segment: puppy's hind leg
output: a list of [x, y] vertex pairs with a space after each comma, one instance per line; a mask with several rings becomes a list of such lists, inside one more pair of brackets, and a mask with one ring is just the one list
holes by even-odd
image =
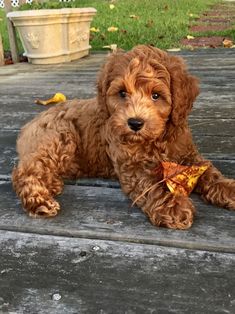
[[77, 169], [74, 162], [75, 158], [75, 154], [77, 147], [75, 140], [66, 133], [66, 141], [64, 134], [58, 134], [58, 136], [50, 141], [45, 142], [41, 145], [32, 153], [23, 156], [18, 165], [13, 171], [12, 178], [14, 188], [21, 200], [23, 206], [31, 217], [51, 217], [57, 215], [60, 208], [59, 204], [53, 197], [56, 195], [61, 193], [63, 188], [63, 176], [75, 174]]

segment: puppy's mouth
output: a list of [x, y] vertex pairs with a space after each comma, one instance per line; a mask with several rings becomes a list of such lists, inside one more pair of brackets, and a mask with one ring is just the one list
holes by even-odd
[[130, 132], [126, 134], [122, 134], [120, 137], [120, 141], [122, 144], [141, 143], [145, 142], [146, 140], [141, 134], [141, 132]]

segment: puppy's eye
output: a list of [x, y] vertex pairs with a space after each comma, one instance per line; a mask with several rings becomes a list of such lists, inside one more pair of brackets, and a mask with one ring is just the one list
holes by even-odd
[[153, 101], [157, 101], [158, 97], [159, 99], [159, 94], [157, 93], [152, 93], [151, 98]]
[[127, 93], [126, 92], [125, 90], [121, 90], [118, 92], [120, 97], [123, 98], [125, 98]]

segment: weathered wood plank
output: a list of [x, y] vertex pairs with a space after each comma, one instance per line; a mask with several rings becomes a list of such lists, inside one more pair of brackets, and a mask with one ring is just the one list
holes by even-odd
[[[78, 239], [71, 239], [49, 236], [39, 236], [32, 234], [23, 234], [7, 232], [0, 232], [0, 246], [1, 254], [0, 277], [1, 304], [0, 308], [3, 312], [30, 313], [49, 313], [53, 314], [62, 313], [70, 314], [75, 313], [157, 313], [209, 313], [234, 313], [235, 307], [235, 282], [233, 274], [235, 263], [234, 255], [160, 247], [156, 246], [105, 241]], [[57, 301], [53, 300], [53, 296], [56, 292], [62, 298]]]
[[23, 211], [19, 201], [12, 190], [11, 184], [2, 182], [0, 185], [0, 230], [8, 230], [20, 232], [57, 235], [64, 236], [96, 239], [119, 240], [129, 242], [145, 243], [176, 247], [227, 252], [235, 252], [235, 232], [234, 228], [235, 218], [234, 212], [204, 204], [197, 196], [192, 197], [197, 208], [197, 215], [193, 227], [186, 231], [182, 231], [153, 227], [143, 213], [137, 207], [131, 207], [131, 201], [124, 195], [120, 189], [116, 188], [77, 186], [66, 186], [63, 194], [58, 199], [61, 204], [61, 213], [56, 217], [52, 219], [34, 219], [27, 216]]

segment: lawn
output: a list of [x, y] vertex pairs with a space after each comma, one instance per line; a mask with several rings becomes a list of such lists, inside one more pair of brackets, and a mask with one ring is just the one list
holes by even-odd
[[[95, 7], [97, 10], [97, 14], [91, 26], [98, 32], [91, 32], [91, 44], [93, 50], [102, 50], [104, 45], [117, 44], [117, 46], [124, 49], [128, 49], [137, 44], [150, 44], [164, 49], [176, 47], [180, 46], [179, 40], [188, 35], [188, 27], [194, 18], [198, 16], [211, 5], [222, 1], [214, 0], [127, 0], [115, 0], [111, 1], [103, 0], [78, 0], [73, 3], [74, 6], [85, 7]], [[9, 47], [6, 31], [6, 26], [4, 21], [4, 13], [1, 9], [0, 16], [3, 20], [0, 24], [0, 28], [3, 39], [4, 49], [8, 51]], [[109, 27], [113, 27], [114, 32], [108, 31]]]

